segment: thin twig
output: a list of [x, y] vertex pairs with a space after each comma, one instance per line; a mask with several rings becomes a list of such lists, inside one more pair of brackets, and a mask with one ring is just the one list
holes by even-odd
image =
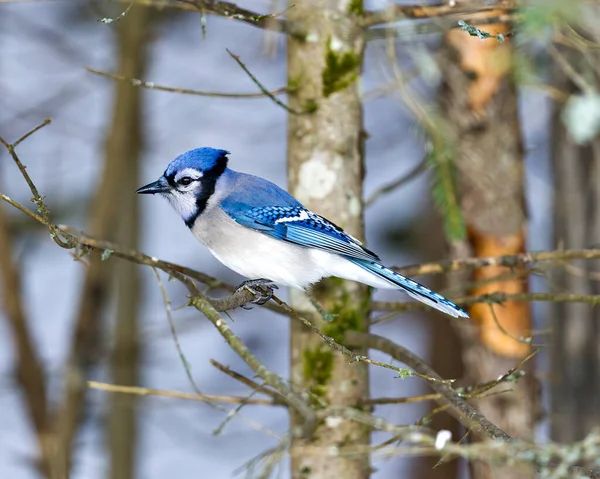
[[[124, 11], [119, 14], [118, 16], [114, 17], [105, 17], [99, 20], [98, 21], [102, 23], [109, 24], [122, 20], [129, 12], [133, 6], [135, 0], [129, 0], [129, 3]], [[94, 5], [94, 3], [91, 4]]]
[[188, 380], [195, 392], [199, 395], [203, 395], [196, 383], [191, 372], [191, 366], [186, 357], [179, 341], [172, 315], [171, 307], [171, 303], [161, 278], [156, 268], [153, 267], [152, 269], [157, 281], [163, 300], [166, 314], [171, 334], [177, 350], [180, 359], [183, 365]]
[[431, 377], [438, 380], [428, 382], [434, 390], [443, 396], [437, 401], [443, 406], [449, 406], [454, 416], [466, 427], [481, 435], [482, 434], [493, 439], [500, 439], [504, 441], [512, 441], [512, 437], [496, 426], [469, 404], [429, 366], [416, 355], [386, 338], [372, 334], [350, 331], [345, 334], [345, 341], [353, 346], [374, 349], [387, 353], [396, 360], [407, 365], [422, 375]]
[[[15, 148], [22, 142], [38, 131], [51, 123], [53, 119], [47, 118], [43, 122], [27, 133], [20, 138], [11, 145], [13, 150]], [[1, 138], [0, 140], [4, 145], [6, 147], [10, 150], [9, 146], [4, 142]], [[30, 186], [34, 184], [28, 180], [28, 183]], [[27, 182], [27, 177], [26, 180]]]
[[33, 134], [51, 123], [51, 119], [47, 118], [40, 124], [21, 137], [16, 142], [9, 144], [4, 138], [0, 137], [0, 143], [2, 143], [8, 151], [13, 160], [19, 169], [29, 188], [33, 195], [32, 202], [37, 206], [39, 214], [45, 219], [50, 230], [51, 236], [58, 245], [66, 248], [69, 245], [63, 241], [58, 234], [57, 229], [50, 221], [50, 214], [44, 202], [35, 185], [26, 170], [26, 168], [21, 162], [14, 148]]
[[[191, 89], [164, 86], [138, 79], [128, 77], [121, 75], [109, 73], [94, 69], [90, 67], [85, 67], [85, 70], [96, 75], [120, 81], [129, 82], [132, 86], [161, 91], [183, 94], [202, 96], [227, 98], [238, 99], [258, 99], [267, 96], [265, 93], [234, 93], [216, 92], [202, 91]], [[286, 93], [287, 88], [283, 87], [276, 90], [269, 92], [270, 96]]]
[[457, 21], [465, 19], [479, 26], [513, 22], [519, 17], [514, 13], [504, 13], [490, 17], [480, 18], [480, 15], [461, 15], [438, 18], [425, 22], [416, 22], [408, 21], [395, 23], [391, 26], [388, 26], [368, 29], [365, 36], [368, 42], [379, 40], [394, 39], [397, 41], [413, 42], [418, 35], [440, 34], [458, 27]]
[[405, 368], [401, 368], [374, 360], [362, 355], [358, 355], [343, 345], [338, 343], [332, 338], [323, 333], [320, 329], [316, 327], [307, 319], [300, 315], [286, 303], [274, 296], [272, 299], [274, 301], [295, 319], [301, 322], [306, 327], [314, 333], [320, 336], [330, 347], [351, 358], [351, 362], [362, 362], [373, 365], [392, 370], [398, 373], [398, 377], [403, 379], [411, 377], [418, 377], [430, 381], [442, 381], [450, 384], [453, 380], [448, 380], [431, 377]]
[[277, 392], [267, 388], [263, 386], [222, 364], [215, 360], [210, 359], [210, 363], [216, 368], [220, 371], [227, 375], [251, 388], [256, 391], [267, 395], [272, 398], [272, 404], [284, 404]]
[[[449, 298], [456, 303], [463, 306], [477, 303], [500, 304], [509, 301], [524, 301], [533, 302], [537, 301], [552, 302], [565, 302], [586, 303], [594, 306], [600, 303], [600, 295], [589, 295], [566, 293], [503, 293], [497, 292], [474, 297]], [[414, 302], [394, 302], [374, 301], [371, 308], [376, 311], [411, 311], [428, 309], [426, 304]], [[373, 323], [378, 323], [376, 319]]]
[[216, 328], [228, 344], [265, 383], [277, 391], [289, 406], [296, 410], [300, 416], [304, 419], [304, 427], [301, 435], [306, 438], [311, 437], [317, 425], [315, 413], [307, 402], [298, 395], [281, 377], [264, 366], [233, 331], [229, 327], [227, 323], [204, 296], [194, 285], [187, 284], [189, 290], [192, 296], [190, 304], [203, 314]]
[[456, 16], [467, 17], [478, 16], [487, 12], [501, 10], [507, 12], [514, 12], [516, 8], [509, 8], [496, 4], [487, 6], [483, 5], [475, 7], [469, 5], [464, 6], [459, 3], [446, 2], [433, 5], [415, 5], [395, 4], [391, 7], [376, 11], [369, 11], [365, 12], [360, 21], [361, 26], [366, 27], [370, 27], [378, 25], [406, 19], [420, 19], [437, 18], [449, 16]]
[[549, 251], [527, 252], [518, 254], [488, 257], [475, 257], [449, 260], [402, 267], [393, 267], [396, 271], [408, 276], [412, 276], [443, 273], [460, 270], [474, 268], [503, 266], [513, 268], [519, 266], [530, 265], [534, 263], [552, 261], [563, 261], [577, 259], [596, 259], [600, 258], [600, 249], [581, 249], [579, 250], [557, 250]]
[[548, 51], [552, 57], [560, 67], [565, 75], [584, 93], [589, 94], [594, 94], [595, 88], [579, 73], [575, 69], [555, 45], [551, 42], [548, 43]]
[[264, 86], [260, 82], [251, 72], [241, 60], [239, 56], [234, 54], [228, 49], [226, 49], [227, 53], [231, 56], [246, 73], [250, 78], [258, 87], [261, 91], [275, 103], [282, 108], [288, 112], [297, 115], [309, 113], [312, 111], [298, 111], [291, 108], [277, 98]]
[[276, 405], [271, 399], [250, 399], [243, 397], [206, 394], [188, 393], [177, 391], [151, 388], [134, 386], [123, 386], [94, 381], [88, 381], [87, 384], [89, 388], [112, 392], [128, 394], [133, 394], [143, 396], [150, 396], [167, 397], [179, 399], [196, 401], [212, 403], [216, 402], [237, 404], [243, 402], [247, 404], [262, 405]]
[[425, 157], [421, 162], [414, 167], [405, 174], [397, 179], [389, 183], [387, 183], [373, 192], [371, 196], [365, 201], [365, 207], [369, 207], [382, 196], [391, 192], [397, 189], [416, 178], [427, 169], [427, 162]]
[[0, 193], [0, 199], [1, 199], [32, 218], [42, 224], [48, 226], [50, 225], [50, 223], [37, 214], [33, 212], [24, 206], [4, 194]]
[[367, 398], [359, 402], [363, 405], [382, 405], [397, 404], [414, 403], [427, 401], [440, 399], [442, 395], [435, 393], [416, 396], [404, 397], [393, 397], [371, 398]]
[[226, 18], [240, 21], [262, 29], [285, 33], [300, 38], [304, 38], [304, 32], [295, 25], [291, 24], [284, 19], [276, 18], [286, 12], [270, 14], [261, 14], [251, 11], [242, 8], [233, 3], [217, 0], [177, 0], [178, 3], [193, 6], [202, 13], [206, 12], [218, 15]]
[[239, 414], [241, 410], [245, 405], [250, 404], [253, 397], [257, 392], [256, 390], [252, 390], [248, 396], [244, 397], [234, 409], [230, 410], [222, 421], [213, 431], [213, 435], [217, 436], [221, 434], [226, 426], [228, 424], [232, 421], [235, 416]]
[[[532, 339], [532, 334], [530, 328], [528, 331], [529, 336], [525, 337], [516, 337], [511, 334], [501, 323], [498, 318], [496, 311], [492, 303], [487, 303], [495, 325], [502, 334], [515, 341], [526, 345], [531, 346]], [[599, 301], [600, 303], [600, 296]]]
[[139, 264], [157, 268], [184, 282], [180, 277], [185, 277], [197, 280], [214, 288], [219, 287], [227, 287], [222, 282], [212, 277], [186, 267], [172, 263], [160, 260], [156, 257], [152, 257], [132, 249], [124, 247], [108, 241], [96, 239], [68, 226], [60, 225], [56, 227], [64, 234], [69, 236], [70, 240], [80, 247], [90, 248], [93, 250], [106, 255], [106, 259], [113, 255], [133, 262]]

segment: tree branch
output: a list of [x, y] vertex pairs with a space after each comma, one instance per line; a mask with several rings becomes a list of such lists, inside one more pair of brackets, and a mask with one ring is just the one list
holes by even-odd
[[400, 5], [396, 4], [391, 7], [376, 11], [369, 11], [365, 12], [360, 21], [361, 26], [366, 27], [370, 27], [405, 19], [427, 19], [444, 17], [452, 15], [464, 18], [469, 18], [494, 11], [513, 11], [516, 9], [503, 7], [504, 2], [499, 2], [495, 5], [482, 5], [475, 8], [471, 6], [465, 6], [458, 3], [454, 4], [450, 3], [443, 3], [435, 5]]
[[[474, 297], [450, 298], [456, 303], [462, 306], [479, 303], [497, 304], [501, 304], [508, 301], [524, 301], [565, 302], [586, 303], [594, 306], [600, 303], [600, 295], [588, 295], [565, 293], [513, 293], [515, 294], [497, 292]], [[376, 311], [404, 311], [427, 310], [428, 306], [422, 303], [412, 302], [394, 302], [374, 301], [371, 308]]]
[[562, 250], [531, 252], [527, 252], [519, 254], [488, 257], [474, 257], [462, 259], [448, 260], [401, 267], [394, 267], [395, 271], [408, 276], [412, 276], [443, 273], [472, 268], [503, 266], [511, 268], [521, 266], [531, 265], [535, 263], [553, 261], [563, 261], [577, 259], [596, 259], [600, 258], [600, 249], [584, 249], [582, 250]]
[[284, 33], [302, 38], [304, 37], [304, 32], [299, 30], [297, 26], [286, 21], [286, 19], [276, 18], [283, 13], [267, 14], [261, 14], [241, 8], [234, 3], [216, 0], [177, 0], [177, 3], [185, 4], [195, 7], [199, 12], [216, 14], [225, 18], [237, 20], [251, 25], [255, 27], [267, 30]]
[[153, 90], [199, 96], [239, 99], [258, 99], [267, 96], [271, 97], [279, 94], [286, 93], [287, 89], [285, 87], [266, 93], [234, 93], [216, 92], [202, 91], [191, 89], [164, 86], [134, 78], [130, 78], [122, 75], [108, 73], [88, 67], [84, 69], [93, 74], [107, 78], [110, 78], [115, 80], [128, 82], [135, 87], [140, 87]]
[[150, 396], [167, 397], [179, 399], [206, 402], [210, 403], [217, 402], [239, 404], [239, 403], [259, 405], [275, 405], [276, 403], [271, 399], [255, 399], [243, 397], [190, 393], [186, 393], [178, 391], [166, 390], [152, 388], [132, 386], [125, 386], [93, 381], [87, 381], [88, 388], [111, 392], [144, 396]]
[[458, 21], [467, 19], [469, 21], [479, 26], [503, 23], [509, 23], [515, 19], [515, 13], [502, 13], [491, 17], [479, 18], [479, 16], [450, 16], [442, 18], [437, 18], [424, 22], [405, 21], [384, 27], [370, 28], [366, 34], [367, 41], [398, 39], [401, 41], [414, 41], [414, 37], [419, 35], [438, 34], [454, 28], [458, 28]]
[[420, 174], [425, 172], [427, 168], [427, 161], [425, 157], [423, 160], [406, 173], [397, 179], [385, 184], [373, 192], [365, 201], [365, 207], [369, 207], [382, 196], [392, 192], [419, 176]]
[[420, 358], [409, 351], [386, 338], [372, 334], [362, 333], [355, 331], [348, 331], [345, 336], [345, 342], [355, 347], [360, 347], [378, 350], [388, 354], [396, 360], [402, 362], [420, 374], [434, 378], [437, 380], [428, 382], [433, 390], [442, 396], [435, 400], [441, 405], [449, 407], [452, 415], [466, 427], [476, 433], [494, 439], [500, 439], [504, 441], [512, 441], [512, 437], [496, 426], [465, 401], [461, 395], [457, 392]]
[[26, 167], [22, 164], [15, 151], [16, 146], [33, 134], [51, 123], [51, 119], [47, 118], [40, 124], [10, 145], [4, 138], [0, 137], [0, 143], [2, 143], [8, 151], [13, 160], [19, 169], [29, 188], [33, 195], [33, 199], [31, 200], [37, 207], [39, 215], [45, 220], [54, 241], [61, 246], [65, 247], [68, 245], [62, 241], [58, 235], [57, 236], [56, 226], [51, 223], [50, 218], [50, 214], [44, 202], [35, 185], [26, 171]]
[[187, 286], [192, 296], [190, 304], [203, 314], [215, 327], [230, 346], [265, 383], [270, 386], [278, 392], [286, 403], [298, 413], [304, 420], [303, 429], [299, 434], [305, 438], [311, 437], [317, 425], [316, 415], [309, 404], [296, 393], [291, 388], [282, 378], [273, 372], [266, 368], [241, 340], [238, 336], [235, 335], [227, 323], [210, 303], [203, 294], [192, 285]]
[[303, 111], [294, 110], [273, 95], [253, 74], [241, 60], [239, 56], [233, 53], [228, 49], [226, 49], [227, 53], [231, 56], [244, 71], [263, 93], [275, 103], [289, 113], [296, 115], [306, 114], [312, 112], [311, 108]]
[[266, 395], [272, 398], [271, 404], [284, 404], [277, 392], [263, 386], [222, 364], [215, 360], [211, 359], [210, 362], [217, 369], [227, 375], [251, 388], [252, 390]]

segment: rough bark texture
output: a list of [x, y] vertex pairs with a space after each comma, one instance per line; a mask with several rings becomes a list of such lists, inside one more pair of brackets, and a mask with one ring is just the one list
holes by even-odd
[[[525, 215], [523, 185], [523, 155], [519, 125], [516, 92], [508, 77], [511, 67], [511, 41], [500, 44], [495, 39], [481, 40], [457, 29], [447, 34], [448, 59], [442, 100], [452, 131], [452, 140], [455, 148], [460, 203], [466, 221], [471, 246], [477, 256], [493, 256], [522, 253], [525, 247]], [[509, 357], [521, 357], [529, 352], [529, 346], [509, 337], [527, 336], [530, 331], [530, 318], [527, 302], [508, 302], [491, 308], [486, 304], [474, 305], [471, 309], [472, 317], [480, 323], [482, 340], [495, 353]], [[517, 278], [504, 281], [493, 281], [474, 289], [473, 294], [478, 295], [493, 292], [516, 293], [525, 292], [527, 283]], [[483, 280], [511, 272], [508, 268], [494, 267], [476, 270], [475, 280]], [[508, 25], [494, 24], [485, 27], [490, 31], [508, 33]], [[510, 335], [506, 334], [497, 326], [498, 321]]]
[[[126, 82], [117, 82], [114, 106], [113, 122], [108, 136], [106, 154], [123, 166], [123, 176], [120, 190], [117, 243], [137, 250], [139, 231], [138, 196], [133, 193], [139, 185], [139, 167], [142, 145], [142, 98], [143, 90], [132, 86]], [[139, 267], [132, 262], [117, 260], [115, 267], [116, 316], [114, 326], [114, 348], [111, 360], [112, 383], [120, 385], [137, 385], [139, 374], [139, 346], [138, 321], [140, 288]], [[110, 398], [110, 408], [108, 438], [111, 459], [111, 479], [130, 479], [135, 477], [135, 455], [137, 443], [137, 395], [113, 394]], [[147, 58], [148, 26], [152, 12], [148, 8], [138, 7], [131, 10], [126, 19], [119, 23], [118, 34], [119, 62], [119, 73], [130, 78], [143, 78]]]
[[[443, 378], [461, 378], [464, 374], [460, 340], [450, 321], [436, 311], [429, 312], [426, 319], [430, 321], [431, 335], [428, 349], [432, 368]], [[421, 260], [425, 262], [443, 257], [447, 252], [442, 224], [439, 215], [433, 214], [432, 208], [425, 211], [423, 216], [418, 219], [411, 227], [418, 235], [415, 245], [424, 256]], [[419, 468], [414, 474], [414, 479], [457, 479], [461, 477], [461, 460], [447, 460], [440, 464], [440, 457], [420, 457]], [[450, 414], [443, 413], [434, 415], [431, 422], [428, 426], [432, 429], [438, 431], [444, 429], [451, 431], [453, 438], [460, 438], [464, 433], [464, 427]], [[445, 287], [443, 276], [438, 275], [430, 285], [434, 290], [439, 291]], [[431, 401], [428, 405], [430, 411], [440, 406], [435, 402]]]
[[[309, 208], [326, 217], [357, 237], [363, 237], [363, 214], [362, 185], [364, 173], [363, 158], [362, 107], [359, 97], [357, 79], [360, 75], [364, 48], [364, 35], [356, 22], [362, 10], [362, 2], [318, 0], [296, 4], [288, 13], [288, 20], [297, 21], [308, 34], [305, 40], [288, 38], [288, 83], [295, 90], [290, 96], [290, 106], [297, 110], [316, 109], [313, 113], [289, 117], [288, 148], [289, 184], [291, 192]], [[316, 405], [323, 401], [331, 404], [354, 405], [369, 395], [368, 369], [364, 364], [352, 363], [323, 344], [322, 340], [294, 321], [291, 333], [291, 376], [293, 385], [311, 390]], [[346, 330], [367, 331], [369, 291], [361, 285], [330, 278], [314, 289], [314, 296], [327, 312], [338, 315], [327, 324], [315, 312], [302, 293], [292, 291], [292, 305], [310, 318], [329, 335], [340, 341]], [[301, 455], [292, 455], [292, 478], [297, 479], [328, 478], [363, 479], [370, 475], [369, 458], [365, 456], [336, 458]], [[321, 423], [310, 441], [295, 440], [293, 448], [299, 452], [306, 443], [321, 446], [369, 445], [369, 428], [344, 420]], [[292, 415], [292, 428], [297, 431], [299, 418]]]
[[[600, 426], [600, 322], [600, 308], [579, 304], [557, 303], [553, 310], [551, 367], [551, 415], [552, 439], [561, 442], [571, 442], [580, 440], [594, 428]], [[598, 244], [600, 237], [600, 141], [596, 139], [591, 145], [584, 146], [576, 145], [565, 128], [560, 116], [562, 105], [557, 105], [553, 124], [552, 147], [555, 177], [555, 235], [557, 248], [589, 247]], [[577, 260], [570, 263], [569, 268], [558, 267], [552, 279], [552, 286], [558, 290], [584, 294], [600, 294], [599, 261]], [[587, 79], [595, 82], [598, 89], [600, 71], [592, 72], [588, 70], [592, 64], [598, 65], [598, 54], [594, 51], [587, 51], [589, 62], [577, 50], [561, 49], [567, 60], [578, 71], [584, 71]], [[555, 86], [563, 92], [580, 93], [558, 65], [555, 69]], [[598, 41], [599, 30], [594, 25], [590, 31], [580, 33], [593, 41]], [[594, 30], [597, 36], [590, 35]]]
[[[493, 39], [483, 41], [457, 29], [447, 34], [443, 53], [444, 77], [441, 101], [455, 154], [460, 202], [468, 232], [468, 243], [461, 249], [463, 253], [478, 256], [493, 256], [524, 252], [526, 216], [524, 206], [522, 149], [515, 89], [509, 77], [512, 51], [510, 40], [502, 44]], [[480, 326], [478, 334], [468, 327], [460, 327], [467, 383], [474, 384], [492, 380], [508, 370], [529, 351], [529, 346], [515, 339], [530, 335], [530, 313], [526, 303], [508, 302], [501, 306], [477, 305], [470, 308], [471, 317]], [[526, 376], [514, 388], [514, 392], [480, 400], [476, 405], [485, 416], [514, 437], [528, 439], [532, 437], [537, 408], [537, 395], [535, 382]], [[473, 293], [477, 295], [494, 291], [516, 293], [525, 291], [526, 283], [518, 278], [501, 281], [493, 281], [477, 288]], [[524, 470], [494, 469], [493, 473], [487, 465], [474, 462], [473, 471], [475, 478], [499, 477], [508, 478], [528, 477]], [[474, 280], [481, 280], [511, 272], [506, 268], [486, 268], [476, 271]], [[509, 27], [503, 24], [485, 25], [485, 31], [507, 34]], [[489, 16], [498, 16], [502, 11], [490, 11]]]

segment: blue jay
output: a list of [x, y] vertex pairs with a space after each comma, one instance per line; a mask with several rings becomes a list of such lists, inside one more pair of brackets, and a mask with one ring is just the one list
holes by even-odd
[[262, 178], [227, 169], [229, 151], [204, 147], [183, 153], [172, 161], [158, 180], [138, 189], [137, 194], [162, 194], [180, 215], [193, 234], [221, 263], [250, 280], [241, 284], [257, 295], [261, 295], [254, 286], [269, 292], [253, 302], [261, 304], [268, 300], [277, 284], [304, 289], [325, 277], [334, 276], [363, 283], [376, 288], [400, 289], [415, 299], [454, 317], [468, 317], [467, 313], [446, 298], [384, 266], [377, 255], [362, 246], [359, 241], [328, 220], [310, 211], [283, 189]]

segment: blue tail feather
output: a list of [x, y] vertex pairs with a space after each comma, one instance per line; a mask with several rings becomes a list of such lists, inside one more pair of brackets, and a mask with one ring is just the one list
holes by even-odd
[[402, 290], [415, 299], [443, 312], [454, 317], [460, 317], [469, 318], [468, 314], [462, 309], [445, 297], [406, 277], [376, 262], [353, 258], [348, 258], [348, 260], [381, 278], [397, 286]]

